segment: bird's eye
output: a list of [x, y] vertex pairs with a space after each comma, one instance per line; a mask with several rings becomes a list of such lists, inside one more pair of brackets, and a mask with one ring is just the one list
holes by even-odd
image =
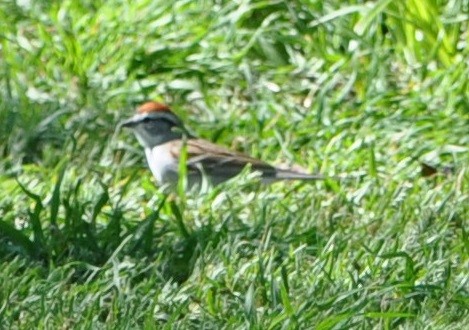
[[147, 117], [143, 118], [142, 121], [143, 123], [147, 123], [151, 121], [151, 118]]

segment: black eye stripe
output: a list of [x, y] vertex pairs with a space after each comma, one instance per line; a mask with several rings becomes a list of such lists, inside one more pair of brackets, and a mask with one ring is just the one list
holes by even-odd
[[142, 123], [146, 124], [147, 123], [157, 122], [160, 121], [165, 122], [171, 125], [178, 125], [177, 123], [172, 120], [168, 118], [161, 117], [157, 118], [146, 117], [142, 119]]

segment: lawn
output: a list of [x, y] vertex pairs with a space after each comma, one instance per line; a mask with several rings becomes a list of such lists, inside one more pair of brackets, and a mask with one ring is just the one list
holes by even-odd
[[[0, 327], [7, 329], [96, 329], [468, 329], [469, 323], [469, 6], [468, 0], [351, 1], [224, 0], [134, 1], [5, 1], [0, 2]], [[262, 186], [257, 175], [247, 171], [227, 183], [205, 191], [166, 193], [155, 183], [138, 142], [129, 132], [118, 129], [118, 123], [132, 115], [136, 106], [147, 99], [168, 103], [196, 135], [277, 165], [298, 166], [331, 178], [313, 183], [285, 182]]]

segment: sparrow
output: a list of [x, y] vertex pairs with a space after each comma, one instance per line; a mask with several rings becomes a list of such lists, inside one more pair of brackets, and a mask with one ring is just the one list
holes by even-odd
[[138, 107], [134, 116], [124, 121], [121, 126], [132, 129], [139, 142], [143, 147], [149, 167], [158, 184], [173, 186], [179, 181], [179, 161], [185, 149], [187, 173], [187, 183], [189, 187], [202, 183], [203, 178], [207, 178], [211, 185], [216, 185], [232, 178], [239, 174], [247, 166], [251, 166], [251, 170], [260, 172], [262, 181], [268, 183], [283, 180], [320, 180], [325, 178], [320, 175], [305, 174], [296, 171], [277, 168], [263, 161], [212, 143], [206, 140], [197, 138], [187, 131], [179, 117], [170, 110], [169, 106], [153, 101], [149, 101]]

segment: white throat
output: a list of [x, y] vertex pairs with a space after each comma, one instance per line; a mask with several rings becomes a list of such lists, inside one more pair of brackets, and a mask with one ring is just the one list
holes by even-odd
[[148, 164], [151, 171], [154, 176], [159, 184], [170, 183], [176, 181], [177, 183], [178, 169], [178, 162], [172, 155], [170, 151], [170, 145], [167, 143], [151, 147], [145, 147], [145, 152]]

